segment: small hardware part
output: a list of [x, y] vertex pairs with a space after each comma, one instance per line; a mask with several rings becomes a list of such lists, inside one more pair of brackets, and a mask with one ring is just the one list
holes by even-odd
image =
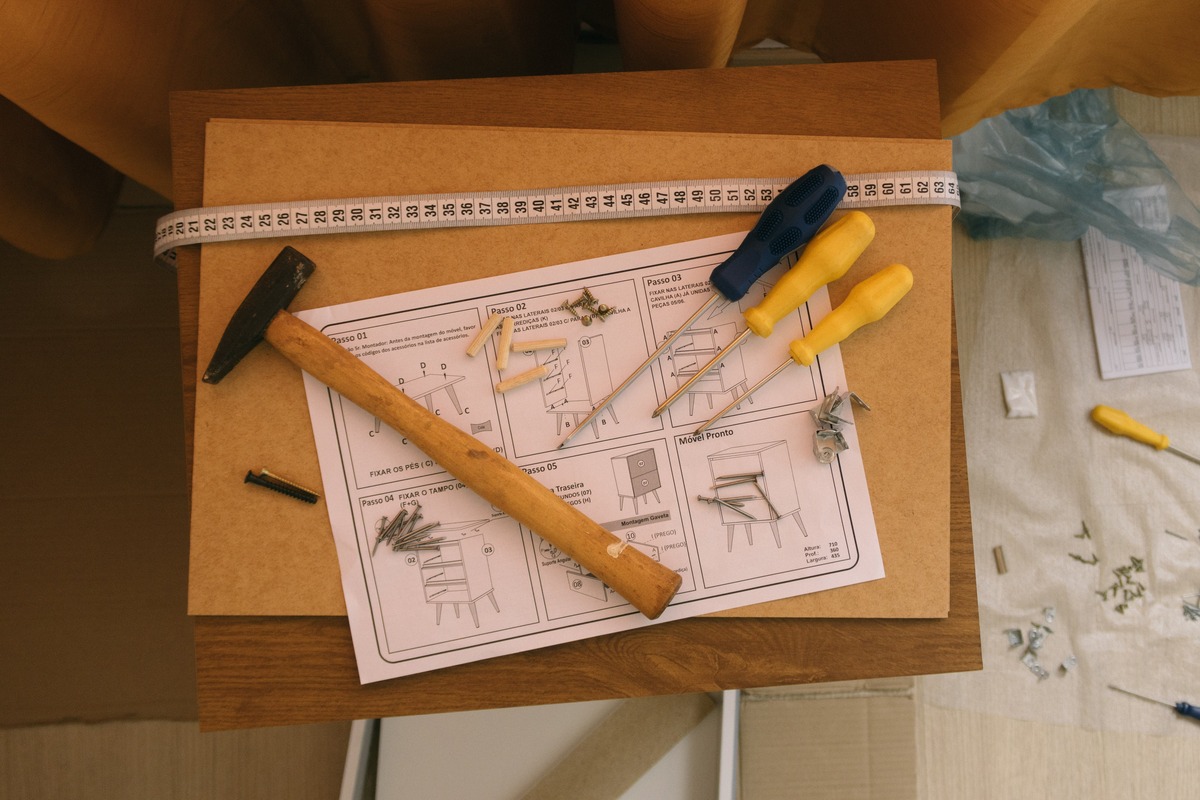
[[523, 385], [540, 380], [546, 376], [549, 372], [548, 368], [544, 365], [539, 365], [527, 371], [496, 383], [494, 388], [497, 393], [504, 393]]
[[243, 482], [264, 487], [313, 505], [319, 498], [319, 494], [313, 491], [263, 469], [259, 475], [255, 475], [252, 470], [248, 471]]
[[765, 474], [760, 472], [732, 474], [715, 478], [715, 482], [711, 488], [715, 491], [725, 488], [742, 485], [749, 485], [753, 487], [761, 499], [765, 502], [771, 515], [776, 519], [780, 516], [760, 484], [758, 479]]
[[848, 449], [849, 446], [842, 431], [845, 425], [854, 423], [841, 416], [847, 401], [869, 411], [870, 407], [856, 394], [852, 392], [841, 393], [840, 387], [833, 392], [825, 396], [820, 404], [809, 411], [816, 427], [814, 434], [814, 453], [818, 461], [823, 464], [831, 463], [838, 454]]
[[470, 423], [470, 433], [473, 435], [477, 434], [481, 432], [489, 431], [489, 432], [493, 430], [491, 420], [487, 420], [481, 423]]
[[493, 312], [481, 327], [478, 333], [468, 346], [466, 350], [467, 355], [471, 357], [475, 357], [483, 347], [486, 342], [493, 334], [497, 327], [501, 324], [502, 316]]
[[1200, 620], [1200, 594], [1182, 598], [1182, 606], [1184, 618], [1190, 621], [1196, 621]]
[[1011, 419], [1022, 418], [1032, 418], [1037, 416], [1038, 411], [1034, 373], [1026, 370], [1000, 373], [1005, 402], [1007, 409], [1007, 418]]
[[564, 301], [559, 308], [569, 313], [584, 325], [589, 327], [596, 318], [604, 321], [606, 317], [615, 312], [614, 308], [606, 304], [600, 303], [586, 286], [580, 297], [573, 301]]
[[726, 499], [715, 496], [713, 497], [698, 495], [696, 499], [710, 504], [714, 504], [728, 508], [732, 511], [750, 519], [754, 519], [753, 515], [741, 510], [745, 499], [753, 499], [748, 497], [737, 499]]
[[1183, 535], [1168, 529], [1163, 530], [1166, 534], [1178, 539], [1185, 541], [1194, 541]]
[[[1044, 607], [1043, 612], [1043, 622], [1031, 622], [1027, 633], [1022, 638], [1022, 631], [1018, 629], [1009, 629], [1005, 631], [1009, 644], [1010, 651], [1025, 645], [1019, 660], [1041, 681], [1047, 679], [1052, 673], [1042, 665], [1040, 659], [1049, 636], [1054, 632], [1050, 625], [1055, 619], [1057, 610], [1053, 607]], [[1058, 675], [1065, 675], [1074, 669], [1078, 662], [1074, 655], [1069, 655], [1058, 665]]]
[[1118, 613], [1124, 614], [1132, 602], [1145, 596], [1146, 586], [1133, 576], [1145, 572], [1145, 564], [1144, 559], [1130, 556], [1130, 563], [1113, 569], [1112, 573], [1116, 578], [1114, 582], [1104, 589], [1095, 593], [1100, 596], [1102, 601], [1116, 601], [1112, 609]]
[[998, 574], [1003, 575], [1007, 573], [1007, 567], [1004, 552], [1002, 546], [997, 546], [993, 548], [993, 553]]
[[[1074, 560], [1086, 565], [1096, 565], [1099, 561], [1098, 556], [1093, 552], [1090, 557], [1085, 557], [1079, 554], [1071, 552], [1067, 554]], [[1085, 521], [1081, 521], [1081, 525], [1082, 529], [1080, 533], [1074, 535], [1073, 538], [1084, 540], [1090, 540], [1092, 537]]]
[[505, 317], [502, 319], [500, 329], [500, 338], [497, 347], [497, 369], [502, 370], [506, 369], [511, 351], [511, 346], [514, 328], [514, 323], [511, 317]]
[[1039, 664], [1035, 654], [1032, 650], [1028, 650], [1021, 656], [1021, 662], [1041, 681], [1047, 679], [1051, 674]]

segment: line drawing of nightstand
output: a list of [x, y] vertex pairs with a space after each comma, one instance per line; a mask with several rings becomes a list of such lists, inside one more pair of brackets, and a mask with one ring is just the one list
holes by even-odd
[[487, 556], [484, 551], [486, 544], [481, 533], [457, 540], [441, 542], [435, 549], [419, 551], [420, 574], [426, 603], [436, 605], [435, 624], [440, 625], [442, 608], [446, 604], [453, 605], [456, 618], [460, 616], [460, 606], [466, 605], [471, 614], [475, 628], [481, 627], [476, 603], [485, 596], [490, 600], [495, 610], [499, 612]]
[[[550, 370], [541, 383], [546, 411], [556, 416], [556, 435], [562, 436], [564, 417], [571, 417], [576, 425], [613, 391], [612, 379], [603, 334], [580, 337], [578, 341], [579, 364], [577, 369], [571, 357], [556, 349], [539, 362]], [[614, 409], [611, 404], [606, 409], [614, 424], [619, 424]], [[599, 438], [599, 418], [591, 422], [594, 435]]]
[[[694, 375], [736, 337], [736, 324], [726, 323], [714, 327], [691, 329], [680, 336], [670, 355], [672, 371], [678, 385], [682, 385]], [[735, 348], [726, 355], [688, 390], [689, 415], [695, 414], [695, 399], [697, 395], [705, 395], [711, 410], [714, 395], [730, 395], [731, 402], [744, 394], [747, 388], [747, 380], [741, 351]]]
[[661, 502], [657, 491], [662, 485], [661, 477], [658, 467], [655, 452], [652, 447], [623, 455], [610, 458], [616, 484], [619, 501], [619, 510], [623, 510], [623, 500], [627, 497], [632, 498], [634, 514], [638, 514], [638, 500], [648, 494], [653, 493], [655, 500]]
[[808, 537], [800, 511], [799, 497], [786, 445], [784, 440], [764, 443], [744, 445], [710, 454], [708, 458], [715, 496], [740, 505], [733, 507], [719, 504], [721, 523], [727, 527], [727, 550], [731, 553], [737, 525], [744, 525], [748, 544], [753, 546], [752, 525], [769, 524], [778, 548], [782, 547], [778, 522], [789, 515], [795, 520], [803, 536]]

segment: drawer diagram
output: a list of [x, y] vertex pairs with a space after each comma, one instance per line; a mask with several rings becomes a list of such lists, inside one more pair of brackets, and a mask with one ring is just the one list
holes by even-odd
[[638, 514], [638, 502], [648, 494], [653, 494], [656, 501], [661, 502], [657, 490], [663, 485], [654, 450], [649, 448], [624, 455], [612, 457], [611, 462], [619, 499], [619, 506], [622, 511], [625, 498], [631, 498], [634, 514]]

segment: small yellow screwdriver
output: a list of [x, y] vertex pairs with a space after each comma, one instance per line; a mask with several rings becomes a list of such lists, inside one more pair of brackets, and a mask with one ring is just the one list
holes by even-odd
[[1151, 446], [1159, 450], [1165, 450], [1194, 463], [1200, 464], [1200, 458], [1180, 450], [1170, 445], [1169, 438], [1136, 421], [1124, 412], [1104, 405], [1098, 405], [1090, 412], [1093, 421], [1115, 434], [1120, 435]]
[[810, 367], [818, 354], [833, 345], [843, 341], [860, 328], [883, 317], [908, 293], [914, 283], [911, 271], [902, 264], [892, 264], [856, 285], [842, 303], [819, 322], [808, 335], [792, 342], [789, 348], [791, 357], [702, 425], [694, 433], [701, 433], [793, 363]]
[[697, 370], [653, 412], [652, 417], [658, 417], [735, 348], [744, 342], [751, 333], [764, 338], [769, 336], [778, 322], [804, 304], [821, 287], [843, 276], [875, 237], [875, 225], [862, 211], [852, 211], [818, 233], [808, 244], [797, 262], [769, 292], [762, 302], [744, 312], [747, 327], [709, 361]]

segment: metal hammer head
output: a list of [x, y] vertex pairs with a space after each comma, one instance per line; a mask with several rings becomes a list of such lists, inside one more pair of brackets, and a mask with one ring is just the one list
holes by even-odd
[[217, 384], [252, 349], [263, 339], [266, 329], [276, 314], [287, 307], [315, 269], [313, 262], [291, 247], [285, 247], [266, 270], [245, 298], [231, 319], [202, 378], [205, 383]]

